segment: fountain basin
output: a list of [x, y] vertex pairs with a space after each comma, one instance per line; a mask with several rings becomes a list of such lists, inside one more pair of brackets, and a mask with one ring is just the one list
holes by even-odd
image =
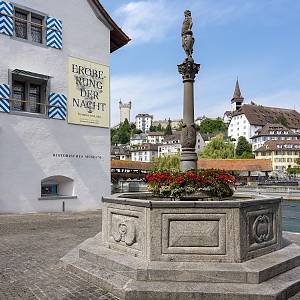
[[234, 197], [220, 201], [171, 201], [167, 199], [160, 199], [152, 197], [149, 193], [131, 193], [126, 194], [117, 194], [103, 198], [102, 240], [103, 246], [136, 257], [150, 261], [156, 261], [193, 262], [197, 261], [218, 262], [243, 262], [280, 249], [282, 233], [281, 222], [281, 198], [261, 197]]

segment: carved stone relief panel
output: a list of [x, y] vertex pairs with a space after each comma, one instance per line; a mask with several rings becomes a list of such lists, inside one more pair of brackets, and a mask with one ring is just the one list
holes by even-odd
[[143, 236], [141, 226], [141, 213], [137, 211], [129, 210], [125, 210], [109, 208], [108, 211], [108, 216], [109, 238], [108, 242], [112, 245], [114, 245], [120, 249], [125, 248], [133, 251], [138, 250], [142, 250]]
[[162, 214], [162, 219], [163, 228], [162, 235], [162, 253], [166, 254], [170, 253], [171, 254], [226, 254], [226, 214]]
[[247, 220], [248, 234], [248, 246], [250, 251], [266, 247], [271, 245], [277, 242], [276, 227], [276, 214], [273, 208], [261, 210], [256, 211], [248, 212], [246, 216]]

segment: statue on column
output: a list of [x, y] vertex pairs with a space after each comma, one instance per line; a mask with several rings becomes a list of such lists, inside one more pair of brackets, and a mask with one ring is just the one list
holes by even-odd
[[185, 18], [184, 19], [182, 27], [182, 46], [187, 56], [187, 60], [192, 59], [193, 49], [194, 42], [195, 40], [193, 36], [192, 28], [193, 24], [192, 19], [191, 12], [190, 10], [186, 10], [184, 13]]

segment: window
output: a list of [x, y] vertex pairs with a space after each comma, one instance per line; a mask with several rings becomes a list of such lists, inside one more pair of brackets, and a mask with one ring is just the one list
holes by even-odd
[[11, 111], [19, 111], [40, 114], [47, 114], [46, 95], [49, 82], [49, 77], [20, 70], [15, 70], [11, 72], [12, 99], [11, 100]]
[[14, 18], [14, 25], [15, 30], [14, 32], [14, 36], [21, 39], [27, 40], [33, 43], [41, 44], [45, 44], [46, 29], [45, 28], [45, 17], [34, 12], [29, 10], [25, 10], [17, 7], [15, 7]]
[[66, 196], [73, 197], [74, 195], [74, 183], [73, 179], [63, 176], [54, 176], [43, 179], [41, 182], [41, 197], [47, 197], [51, 196], [60, 197], [64, 196], [65, 198]]

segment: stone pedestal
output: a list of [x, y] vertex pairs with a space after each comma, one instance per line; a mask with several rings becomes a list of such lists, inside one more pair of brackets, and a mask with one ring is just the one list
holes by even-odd
[[300, 247], [282, 240], [280, 199], [263, 199], [239, 198], [223, 201], [158, 201], [145, 194], [114, 195], [103, 199], [102, 233], [86, 241], [63, 259], [68, 270], [84, 276], [122, 299], [161, 299], [185, 299], [282, 299], [300, 290]]

